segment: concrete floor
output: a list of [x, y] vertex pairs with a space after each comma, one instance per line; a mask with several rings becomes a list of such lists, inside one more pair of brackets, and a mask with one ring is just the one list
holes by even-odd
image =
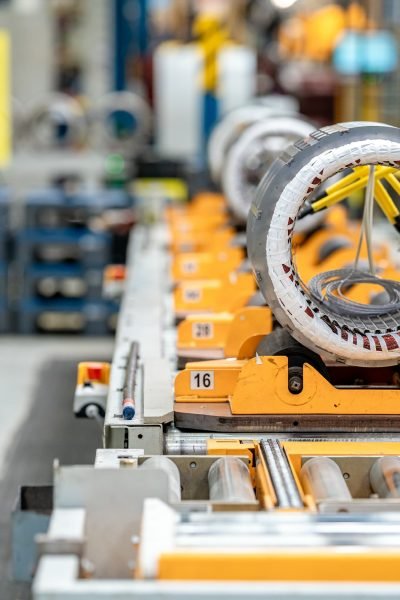
[[113, 338], [55, 337], [24, 337], [6, 336], [0, 338], [0, 481], [4, 470], [4, 460], [8, 447], [12, 444], [14, 436], [23, 421], [29, 413], [33, 399], [33, 395], [40, 371], [50, 360], [70, 360], [76, 358], [81, 361], [85, 355], [88, 360], [103, 358], [108, 361], [112, 354]]
[[114, 338], [52, 337], [0, 337], [0, 599], [5, 600], [24, 600], [29, 597], [29, 586], [12, 584], [10, 573], [10, 517], [19, 486], [25, 484], [51, 484], [53, 459], [58, 457], [62, 464], [87, 464], [93, 461], [96, 447], [101, 447], [101, 430], [96, 422], [73, 418], [72, 407], [77, 362], [84, 360], [111, 360]]

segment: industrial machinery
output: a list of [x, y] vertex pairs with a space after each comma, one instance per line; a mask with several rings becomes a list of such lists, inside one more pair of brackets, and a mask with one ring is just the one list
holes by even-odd
[[[367, 242], [371, 237], [374, 195], [391, 223], [398, 229], [399, 211], [381, 180], [386, 175], [396, 191], [399, 187], [395, 174], [400, 163], [399, 129], [375, 124], [359, 124], [355, 123], [326, 128], [311, 135], [310, 140], [294, 146], [285, 154], [278, 158], [263, 180], [249, 214], [248, 229], [248, 249], [259, 287], [280, 323], [291, 331], [295, 338], [331, 360], [354, 365], [369, 366], [373, 360], [376, 365], [391, 365], [399, 363], [399, 289], [397, 283], [374, 276], [372, 258], [369, 259], [371, 273], [362, 272], [357, 266], [344, 273], [324, 273], [322, 282], [317, 274], [311, 290], [301, 283], [292, 255], [292, 237], [297, 219], [304, 214], [318, 210], [318, 204], [323, 198], [317, 200], [301, 212], [311, 194], [327, 179], [341, 170], [354, 168], [345, 181], [353, 190], [367, 184], [363, 229]], [[385, 290], [390, 298], [381, 306], [363, 306], [344, 300], [339, 286], [344, 279], [349, 283], [374, 283]], [[339, 189], [332, 202], [345, 198], [349, 191], [341, 194]], [[364, 165], [372, 165], [365, 175]]]
[[139, 153], [148, 142], [152, 127], [152, 119], [151, 108], [141, 95], [126, 91], [111, 93], [99, 99], [90, 112], [89, 116], [93, 132], [93, 138], [92, 143], [93, 147], [105, 147], [109, 150], [122, 152], [130, 157]]
[[234, 214], [239, 221], [246, 222], [249, 209], [256, 189], [265, 173], [274, 160], [278, 156], [291, 144], [305, 137], [315, 130], [315, 126], [297, 115], [286, 116], [271, 115], [271, 117], [262, 119], [245, 129], [228, 151], [225, 161], [222, 177], [222, 186], [229, 205]]
[[214, 181], [219, 184], [222, 178], [222, 174], [226, 153], [241, 133], [248, 127], [260, 120], [272, 118], [279, 115], [296, 115], [298, 111], [298, 104], [295, 98], [286, 96], [273, 95], [261, 99], [257, 102], [253, 102], [230, 111], [216, 126], [212, 132], [208, 146], [208, 157], [210, 172]]
[[[221, 196], [198, 197], [187, 207], [167, 207], [164, 222], [137, 226], [131, 236], [125, 282], [110, 373], [104, 423], [104, 448], [97, 451], [95, 466], [55, 466], [52, 516], [47, 534], [38, 537], [39, 560], [33, 588], [34, 600], [77, 598], [233, 598], [394, 598], [400, 595], [400, 429], [399, 342], [396, 280], [379, 279], [380, 273], [396, 273], [396, 258], [371, 245], [371, 200], [374, 194], [390, 223], [397, 226], [396, 204], [388, 186], [397, 191], [400, 134], [397, 129], [376, 125], [346, 124], [311, 133], [305, 141], [297, 142], [276, 160], [263, 178], [248, 216], [248, 251], [257, 282], [268, 306], [245, 306], [256, 289], [247, 283], [250, 274], [239, 270], [244, 256], [236, 252], [235, 271], [213, 279], [195, 280], [193, 273], [205, 267], [215, 278], [213, 254], [232, 248], [234, 234]], [[361, 230], [368, 240], [359, 246], [358, 260], [385, 263], [387, 269], [368, 277], [368, 285], [383, 283], [387, 296], [381, 304], [367, 304], [369, 294], [357, 292], [365, 301], [352, 300], [344, 283], [340, 297], [332, 287], [327, 298], [318, 299], [313, 285], [296, 271], [295, 224], [300, 217], [349, 196], [349, 189], [366, 189], [365, 214]], [[329, 249], [323, 235], [305, 262], [312, 281], [332, 252], [342, 253], [345, 268], [350, 247], [357, 252], [354, 236], [341, 228], [342, 208], [325, 211], [328, 232], [341, 231], [341, 237]], [[87, 364], [80, 367], [77, 392], [87, 416], [96, 416], [91, 407], [107, 367]], [[204, 361], [190, 362], [177, 373], [179, 344], [185, 339], [212, 340], [213, 345], [186, 345], [188, 359], [191, 351]], [[341, 170], [341, 179], [318, 190], [321, 183]], [[339, 301], [351, 307], [357, 302], [365, 308], [345, 314]], [[313, 236], [297, 233], [297, 243], [303, 249]], [[208, 302], [206, 312], [195, 313], [204, 298]], [[351, 294], [360, 285], [353, 272]], [[211, 360], [210, 350], [221, 353], [219, 360]], [[187, 316], [176, 329], [176, 316]], [[234, 298], [235, 282], [241, 292]], [[314, 254], [320, 248], [319, 265]]]
[[102, 97], [91, 105], [86, 101], [80, 101], [68, 95], [60, 93], [54, 94], [40, 103], [27, 108], [24, 113], [20, 110], [21, 145], [31, 145], [34, 149], [47, 150], [56, 148], [83, 149], [88, 143], [94, 148], [105, 148], [110, 151], [122, 151], [129, 155], [139, 151], [148, 141], [152, 126], [152, 119], [151, 110], [145, 99], [141, 96], [132, 92], [123, 91], [111, 93]]
[[84, 106], [76, 99], [68, 95], [60, 93], [56, 93], [51, 96], [40, 103], [36, 104], [26, 111], [23, 143], [27, 144], [31, 144], [33, 148], [43, 150], [56, 147], [62, 148], [69, 147], [81, 148], [85, 143], [89, 132], [89, 125], [87, 115]]

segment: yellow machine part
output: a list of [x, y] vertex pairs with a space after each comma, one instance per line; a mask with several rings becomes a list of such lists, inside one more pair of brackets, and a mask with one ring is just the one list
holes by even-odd
[[223, 312], [215, 314], [202, 314], [190, 315], [177, 326], [177, 347], [178, 351], [184, 349], [220, 349], [224, 349], [228, 332], [234, 318], [232, 313]]
[[225, 357], [237, 357], [246, 341], [253, 336], [263, 336], [272, 332], [273, 326], [273, 317], [271, 309], [267, 307], [253, 307], [252, 306], [242, 308], [235, 313], [233, 321], [230, 326], [224, 350]]
[[302, 457], [307, 456], [400, 456], [400, 442], [387, 442], [383, 441], [375, 442], [323, 441], [314, 442], [292, 441], [283, 441], [282, 445], [292, 469], [293, 474], [296, 475], [297, 483], [302, 464]]
[[385, 548], [380, 551], [364, 549], [350, 552], [344, 547], [311, 549], [301, 548], [289, 548], [285, 550], [271, 548], [269, 551], [242, 552], [234, 548], [230, 551], [220, 549], [213, 552], [190, 551], [165, 553], [160, 556], [159, 563], [158, 579], [165, 580], [256, 581], [294, 581], [327, 582], [331, 581], [368, 582], [393, 582], [400, 581], [400, 553], [398, 549]]
[[[385, 415], [397, 415], [399, 410], [400, 388], [384, 390], [371, 388], [348, 389], [344, 388], [339, 389], [330, 384], [324, 377], [311, 366], [306, 363], [303, 368], [303, 390], [297, 394], [292, 394], [288, 389], [288, 361], [286, 356], [269, 356], [235, 361], [224, 360], [189, 363], [184, 371], [177, 374], [175, 381], [175, 402], [229, 402], [232, 414], [243, 415], [268, 414]], [[197, 381], [202, 382], [207, 372], [206, 382], [210, 381], [211, 385], [197, 385]]]
[[272, 331], [273, 322], [271, 309], [265, 307], [243, 307], [234, 313], [222, 313], [206, 315], [190, 315], [177, 326], [177, 342], [178, 354], [180, 349], [222, 349], [224, 357], [236, 357], [244, 343], [248, 338], [256, 334], [265, 335]]
[[201, 231], [205, 233], [209, 232], [226, 223], [226, 216], [222, 213], [214, 213], [216, 214], [202, 215], [183, 215], [179, 218], [174, 219], [172, 223], [170, 223], [170, 231], [172, 237], [180, 233], [186, 233], [190, 232]]
[[232, 312], [246, 305], [248, 301], [255, 291], [255, 282], [251, 273], [235, 273], [224, 279], [206, 280], [195, 280], [179, 284], [174, 291], [174, 309], [177, 316], [184, 316], [195, 313], [204, 312], [218, 312], [225, 311]]
[[201, 192], [193, 197], [190, 204], [185, 204], [171, 205], [166, 207], [164, 213], [164, 217], [167, 223], [171, 223], [175, 219], [183, 216], [187, 216], [199, 214], [205, 215], [209, 213], [221, 212], [226, 213], [226, 201], [223, 195], [210, 192]]
[[229, 246], [235, 235], [233, 228], [222, 225], [215, 229], [210, 231], [175, 232], [173, 237], [171, 236], [169, 243], [172, 254], [179, 252], [186, 251], [197, 252], [215, 250], [222, 250]]
[[[237, 383], [241, 370], [247, 361], [215, 360], [189, 363], [184, 370], [178, 373], [175, 379], [175, 402], [201, 402], [207, 399], [207, 402], [220, 402], [228, 399], [234, 388]], [[208, 378], [201, 389], [201, 381], [204, 373], [212, 373], [211, 381], [210, 385], [207, 384]], [[200, 374], [197, 386], [196, 374]], [[211, 364], [214, 367], [210, 369]]]
[[226, 277], [231, 272], [238, 269], [244, 258], [244, 252], [242, 248], [236, 247], [229, 247], [221, 250], [206, 252], [185, 252], [176, 254], [173, 260], [171, 270], [171, 277], [173, 281], [177, 281], [193, 279], [215, 279], [221, 277]]

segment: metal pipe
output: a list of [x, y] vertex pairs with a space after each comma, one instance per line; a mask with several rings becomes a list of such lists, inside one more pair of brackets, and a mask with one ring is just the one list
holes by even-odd
[[131, 343], [131, 344], [127, 361], [122, 396], [122, 410], [123, 418], [127, 420], [132, 420], [136, 412], [135, 405], [135, 395], [136, 377], [139, 359], [139, 343], [135, 341]]
[[339, 466], [332, 459], [325, 457], [314, 457], [303, 464], [300, 474], [300, 477], [305, 493], [311, 495], [317, 503], [326, 500], [350, 501], [352, 497]]
[[220, 458], [213, 463], [208, 471], [209, 497], [211, 501], [230, 502], [255, 502], [255, 496], [248, 467], [240, 458], [232, 456], [228, 456]]
[[[207, 454], [207, 442], [212, 439], [223, 440], [238, 440], [260, 441], [265, 437], [265, 433], [214, 433], [188, 432], [170, 425], [166, 427], [164, 437], [164, 453], [168, 455], [202, 455]], [[271, 439], [277, 440], [294, 441], [317, 441], [338, 440], [338, 432], [330, 432], [323, 435], [319, 434], [311, 436], [310, 433], [291, 433], [285, 434], [275, 433], [271, 433]], [[358, 433], [346, 433], [346, 441], [358, 442], [367, 441], [398, 441], [398, 435], [391, 433], [380, 433], [375, 432], [370, 434]]]
[[260, 445], [261, 452], [266, 463], [272, 483], [273, 484], [279, 508], [303, 508], [303, 502], [292, 474], [289, 464], [279, 441], [272, 439], [261, 440]]
[[370, 471], [370, 482], [372, 490], [382, 498], [400, 498], [400, 458], [396, 456], [385, 456], [376, 460]]

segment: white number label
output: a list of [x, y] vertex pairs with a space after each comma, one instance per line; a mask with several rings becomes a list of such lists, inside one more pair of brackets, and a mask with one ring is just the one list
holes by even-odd
[[213, 324], [208, 322], [199, 322], [197, 323], [193, 323], [192, 328], [192, 337], [195, 339], [209, 339], [213, 338], [214, 334], [213, 329]]
[[190, 376], [190, 386], [191, 390], [214, 390], [214, 372], [212, 371], [208, 372], [204, 371], [191, 371]]
[[182, 263], [182, 271], [187, 274], [191, 274], [196, 272], [197, 270], [197, 265], [196, 261], [192, 260], [190, 261], [186, 261]]
[[184, 299], [185, 301], [190, 302], [197, 302], [200, 300], [201, 296], [201, 290], [198, 288], [185, 288], [183, 291]]

